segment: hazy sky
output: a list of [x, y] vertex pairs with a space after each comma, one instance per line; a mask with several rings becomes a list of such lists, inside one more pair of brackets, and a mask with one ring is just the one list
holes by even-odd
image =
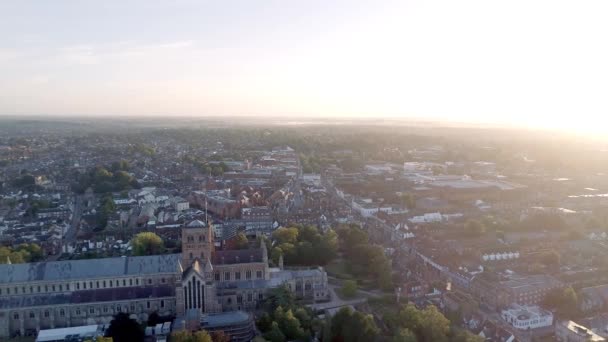
[[8, 0], [0, 2], [0, 114], [111, 115], [280, 115], [425, 117], [464, 121], [502, 122], [608, 131], [608, 1], [511, 0], [505, 1], [482, 0], [410, 1], [309, 0], [121, 1], [44, 1]]

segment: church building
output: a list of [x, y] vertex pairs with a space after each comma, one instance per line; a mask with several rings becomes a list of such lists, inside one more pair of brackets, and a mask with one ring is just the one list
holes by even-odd
[[151, 313], [181, 317], [194, 313], [203, 317], [222, 312], [254, 310], [265, 297], [269, 289], [285, 285], [294, 292], [296, 298], [312, 301], [323, 301], [329, 298], [326, 272], [321, 268], [290, 270], [283, 269], [282, 260], [278, 268], [269, 268], [267, 250], [263, 243], [260, 248], [237, 250], [215, 250], [213, 228], [202, 221], [195, 220], [182, 227], [182, 254], [177, 254], [83, 260], [76, 260], [0, 265], [0, 337], [34, 334], [41, 329], [46, 329], [93, 324], [107, 324], [117, 312], [126, 312], [141, 321], [146, 321]]

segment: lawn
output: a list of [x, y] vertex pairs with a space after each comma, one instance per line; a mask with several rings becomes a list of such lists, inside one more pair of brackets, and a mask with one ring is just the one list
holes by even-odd
[[335, 259], [325, 267], [325, 269], [329, 276], [332, 276], [339, 279], [348, 280], [353, 278], [351, 274], [347, 271], [346, 265], [343, 259]]

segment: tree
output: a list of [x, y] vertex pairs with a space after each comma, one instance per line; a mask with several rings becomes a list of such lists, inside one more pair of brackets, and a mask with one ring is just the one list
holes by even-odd
[[139, 256], [160, 254], [163, 250], [163, 241], [159, 236], [154, 233], [150, 232], [143, 232], [138, 234], [133, 238], [132, 242], [133, 250], [134, 254]]
[[175, 331], [171, 333], [171, 341], [174, 342], [216, 342], [208, 332], [204, 330], [200, 330], [192, 333], [186, 330], [178, 330], [180, 331]]
[[465, 234], [468, 236], [472, 237], [476, 237], [486, 232], [486, 227], [480, 221], [476, 220], [470, 220], [465, 223]]
[[552, 250], [541, 254], [540, 259], [540, 260], [545, 266], [552, 267], [559, 267], [560, 261], [560, 255], [556, 251]]
[[230, 338], [227, 334], [222, 331], [215, 331], [211, 332], [211, 338], [213, 342], [230, 342]]
[[293, 227], [289, 228], [281, 227], [274, 231], [272, 234], [273, 239], [279, 244], [289, 243], [294, 244], [297, 242], [299, 231], [297, 228]]
[[120, 313], [116, 314], [111, 322], [109, 327], [106, 332], [106, 337], [111, 337], [114, 342], [122, 342], [143, 341], [144, 337], [144, 332], [142, 328], [136, 320], [130, 318], [128, 313]]
[[532, 231], [562, 231], [566, 230], [568, 226], [563, 217], [558, 214], [554, 213], [546, 212], [538, 212], [540, 213], [535, 213], [527, 217], [522, 221], [521, 226], [521, 230]]
[[324, 341], [331, 341], [332, 337], [332, 329], [331, 322], [332, 320], [330, 315], [325, 315], [325, 319], [321, 333], [321, 340]]
[[435, 306], [431, 305], [421, 311], [421, 317], [419, 329], [419, 335], [421, 341], [437, 342], [446, 341], [448, 340], [448, 334], [450, 330], [450, 323], [448, 319], [439, 312]]
[[409, 193], [403, 193], [401, 197], [402, 200], [407, 209], [412, 210], [416, 208], [416, 202], [414, 197], [413, 194]]
[[374, 341], [379, 335], [379, 330], [375, 323], [374, 318], [370, 315], [366, 315], [358, 311], [353, 312], [353, 310], [348, 307], [342, 307], [332, 319], [331, 323], [332, 339], [336, 339], [344, 341], [364, 342], [369, 341]]
[[270, 315], [266, 312], [264, 312], [256, 322], [256, 325], [260, 331], [264, 332], [269, 331], [272, 327], [272, 323], [273, 321]]
[[[113, 342], [113, 339], [110, 337], [104, 337], [98, 336], [97, 338], [96, 336], [95, 342]], [[89, 340], [84, 340], [87, 341]]]
[[21, 177], [17, 178], [13, 180], [12, 184], [14, 187], [24, 189], [33, 187], [35, 184], [35, 178], [33, 175], [27, 174], [22, 174]]
[[275, 312], [276, 309], [280, 307], [284, 309], [292, 309], [295, 305], [295, 298], [293, 293], [286, 285], [282, 285], [269, 291], [268, 295], [264, 301], [263, 304], [265, 311], [270, 312]]
[[341, 289], [341, 292], [345, 298], [352, 298], [356, 296], [357, 295], [358, 287], [356, 281], [352, 280], [345, 280]]
[[578, 297], [574, 289], [570, 286], [563, 289], [556, 289], [548, 293], [543, 300], [543, 305], [557, 310], [557, 312], [563, 315], [575, 315], [578, 311]]
[[417, 339], [415, 334], [410, 330], [406, 328], [402, 328], [397, 331], [397, 332], [393, 338], [392, 337], [392, 342], [417, 342]]
[[291, 309], [284, 311], [282, 307], [278, 307], [275, 311], [274, 317], [276, 322], [278, 323], [279, 327], [284, 334], [287, 339], [292, 340], [303, 338], [305, 334], [298, 319], [294, 315]]
[[452, 328], [452, 329], [449, 340], [452, 342], [484, 342], [485, 338], [473, 334], [463, 329]]
[[358, 245], [365, 244], [369, 241], [368, 234], [358, 226], [354, 225], [344, 226], [339, 227], [338, 231], [338, 235], [341, 241], [341, 246], [347, 251], [351, 250]]
[[426, 342], [443, 341], [448, 342], [450, 333], [450, 321], [434, 306], [429, 306], [423, 310], [418, 310], [413, 304], [409, 304], [400, 310], [397, 316], [397, 321], [390, 325], [395, 325], [392, 329], [397, 329], [395, 333], [395, 337], [409, 337], [406, 333], [405, 336], [401, 336], [401, 329], [407, 329], [415, 334], [417, 341]]
[[249, 246], [249, 242], [245, 234], [241, 232], [240, 232], [236, 235], [235, 240], [235, 248], [238, 249], [247, 249]]
[[268, 340], [270, 342], [283, 342], [286, 340], [285, 336], [279, 327], [279, 326], [277, 322], [273, 322], [270, 330], [263, 335], [264, 339]]
[[39, 261], [43, 259], [43, 254], [42, 250], [40, 246], [34, 243], [28, 244], [22, 244], [16, 247], [0, 247], [0, 264], [6, 264], [10, 259], [10, 263], [15, 264], [29, 262], [34, 262]]

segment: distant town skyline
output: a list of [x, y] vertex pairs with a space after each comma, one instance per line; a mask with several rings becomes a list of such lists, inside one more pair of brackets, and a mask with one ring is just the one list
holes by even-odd
[[298, 1], [182, 1], [164, 2], [139, 0], [135, 1], [55, 1], [51, 2], [9, 1], [0, 3], [0, 115], [96, 116], [105, 115], [201, 116], [344, 117], [384, 117], [492, 123], [599, 133], [606, 133], [608, 121], [608, 48], [606, 41], [608, 5], [605, 1], [404, 1], [322, 0]]

